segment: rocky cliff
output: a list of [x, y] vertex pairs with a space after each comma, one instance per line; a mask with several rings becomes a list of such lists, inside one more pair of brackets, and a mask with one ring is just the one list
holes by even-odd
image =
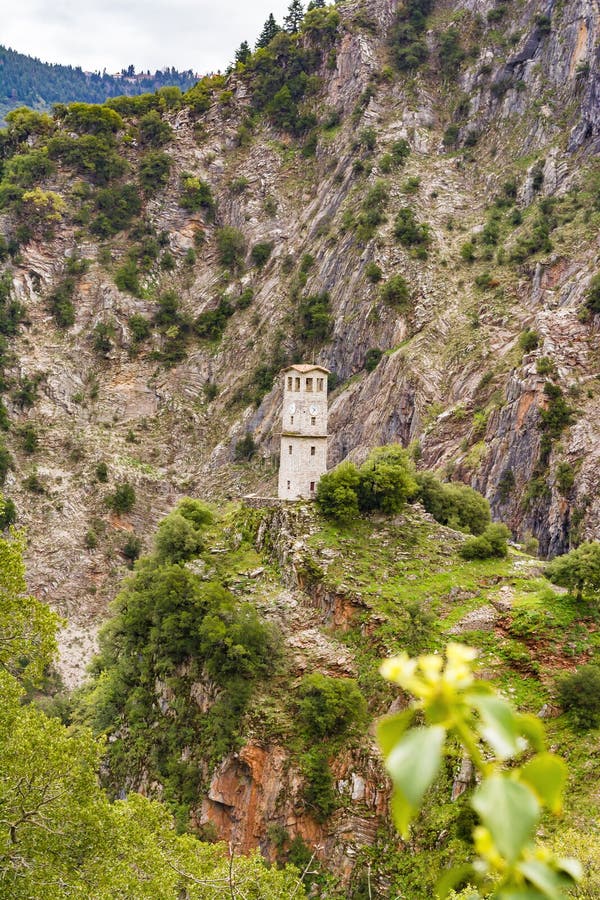
[[[293, 46], [303, 48], [303, 80], [291, 127], [272, 98], [260, 106], [264, 61], [251, 62], [186, 103], [164, 96], [157, 115], [170, 131], [154, 138], [137, 111], [123, 107], [110, 138], [124, 167], [108, 184], [135, 184], [142, 201], [133, 218], [104, 232], [93, 217], [102, 207], [98, 177], [73, 161], [55, 140], [90, 134], [59, 109], [56, 120], [20, 133], [13, 123], [3, 144], [5, 182], [20, 185], [20, 200], [4, 191], [3, 229], [10, 249], [3, 265], [25, 314], [11, 343], [4, 398], [10, 421], [7, 444], [14, 461], [4, 484], [30, 534], [31, 587], [69, 616], [64, 672], [79, 659], [124, 567], [122, 551], [130, 535], [142, 538], [182, 493], [217, 498], [273, 489], [277, 464], [281, 363], [309, 355], [335, 372], [337, 386], [331, 396], [331, 466], [348, 456], [362, 458], [372, 445], [395, 441], [411, 445], [423, 465], [478, 487], [519, 540], [534, 534], [543, 554], [559, 553], [584, 537], [600, 537], [598, 321], [587, 300], [598, 259], [598, 52], [598, 3], [440, 1], [425, 5], [425, 26], [410, 38], [424, 47], [420, 64], [406, 65], [401, 29], [411, 7], [388, 0], [345, 0], [327, 22], [310, 20]], [[36, 185], [65, 201], [52, 225], [25, 220], [23, 189]], [[142, 162], [151, 150], [170, 159], [150, 191], [139, 188]], [[104, 498], [123, 481], [136, 488], [132, 510], [108, 512]], [[57, 325], [55, 292], [70, 276], [74, 321]], [[52, 161], [29, 183], [13, 160], [37, 150]], [[283, 44], [273, 51], [276, 69], [293, 79], [297, 60]], [[250, 462], [235, 461], [236, 442], [250, 431], [259, 450]], [[208, 186], [212, 201], [194, 205], [187, 196], [196, 184]], [[224, 228], [243, 238], [232, 258], [223, 246]], [[316, 330], [313, 298], [320, 302], [326, 325]], [[134, 256], [135, 284], [120, 274]], [[108, 485], [96, 475], [103, 462], [108, 468]], [[141, 317], [149, 324], [145, 338], [136, 333]]]

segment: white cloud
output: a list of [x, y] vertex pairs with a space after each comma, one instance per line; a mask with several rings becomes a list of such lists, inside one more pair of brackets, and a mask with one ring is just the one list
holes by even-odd
[[281, 21], [290, 0], [180, 0], [20, 0], [16, 4], [13, 0], [9, 9], [3, 10], [0, 42], [20, 52], [38, 57], [47, 62], [80, 65], [83, 69], [117, 71], [133, 63], [137, 70], [153, 70], [167, 66], [203, 72], [223, 70], [232, 59], [235, 49], [245, 39], [253, 45], [270, 11]]

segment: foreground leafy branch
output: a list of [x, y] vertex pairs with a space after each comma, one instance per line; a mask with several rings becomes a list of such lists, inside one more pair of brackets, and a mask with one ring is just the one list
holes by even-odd
[[[473, 832], [476, 856], [472, 864], [458, 867], [445, 874], [438, 884], [438, 896], [443, 899], [458, 883], [477, 883], [478, 891], [471, 894], [472, 899], [491, 896], [497, 900], [561, 900], [581, 876], [581, 867], [575, 859], [555, 857], [551, 852], [535, 844], [534, 836], [544, 809], [559, 815], [568, 771], [562, 759], [546, 750], [544, 729], [538, 718], [518, 712], [487, 683], [474, 678], [475, 649], [451, 642], [443, 655], [427, 655], [412, 660], [406, 653], [383, 662], [382, 675], [414, 696], [410, 709], [382, 720], [378, 728], [378, 738], [394, 788], [392, 810], [396, 825], [405, 839], [411, 822], [421, 808], [425, 794], [439, 771], [446, 741], [457, 738], [474, 764], [480, 782], [470, 802], [481, 822]], [[417, 718], [425, 724], [413, 724]]]

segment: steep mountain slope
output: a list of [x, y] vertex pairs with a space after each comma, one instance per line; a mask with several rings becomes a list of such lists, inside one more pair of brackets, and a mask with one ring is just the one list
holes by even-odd
[[[339, 384], [331, 397], [331, 466], [348, 455], [362, 460], [370, 446], [395, 440], [410, 444], [423, 465], [478, 487], [520, 540], [533, 533], [545, 555], [600, 533], [598, 319], [588, 290], [597, 265], [600, 206], [597, 168], [598, 12], [596, 3], [392, 2], [347, 2], [308, 15], [299, 36], [281, 35], [228, 79], [204, 80], [186, 96], [111, 102], [96, 115], [84, 109], [59, 110], [56, 122], [19, 120], [3, 135], [2, 229], [7, 236], [5, 305], [15, 299], [24, 307], [4, 328], [15, 356], [5, 359], [5, 402], [11, 424], [6, 441], [15, 463], [4, 486], [31, 534], [31, 586], [69, 616], [71, 653], [77, 664], [123, 568], [122, 550], [132, 532], [142, 538], [184, 492], [214, 498], [274, 490], [281, 392], [275, 376], [283, 362], [311, 357], [333, 370]], [[136, 488], [133, 509], [107, 511], [106, 495], [124, 481]], [[236, 442], [250, 431], [259, 449], [250, 463], [235, 461]]]

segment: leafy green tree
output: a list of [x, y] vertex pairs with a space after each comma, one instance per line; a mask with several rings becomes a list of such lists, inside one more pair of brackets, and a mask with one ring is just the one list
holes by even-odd
[[354, 679], [330, 677], [317, 672], [303, 677], [299, 690], [299, 705], [298, 714], [301, 727], [311, 741], [336, 738], [346, 735], [349, 731], [365, 725], [367, 710], [365, 699]]
[[300, 29], [304, 15], [304, 9], [300, 0], [291, 0], [287, 13], [284, 18], [284, 26], [285, 30], [292, 34], [297, 33]]
[[146, 194], [152, 194], [159, 190], [168, 183], [170, 171], [172, 166], [172, 160], [167, 154], [160, 151], [151, 151], [142, 157], [140, 162], [139, 175], [141, 185]]
[[240, 269], [243, 265], [247, 247], [246, 240], [242, 232], [232, 226], [225, 226], [217, 231], [217, 245], [220, 261], [223, 266], [233, 271]]
[[107, 496], [106, 501], [107, 505], [118, 514], [130, 512], [134, 506], [136, 497], [135, 490], [131, 484], [125, 482], [117, 486], [113, 494]]
[[384, 303], [399, 311], [404, 311], [408, 308], [410, 300], [410, 290], [408, 284], [402, 275], [396, 274], [389, 279], [381, 286], [380, 295]]
[[392, 514], [399, 512], [408, 500], [416, 495], [418, 488], [414, 472], [414, 465], [407, 451], [397, 444], [375, 449], [359, 470], [360, 480], [358, 493], [359, 499], [359, 506], [362, 511], [380, 510], [385, 513]]
[[570, 712], [577, 726], [582, 729], [596, 728], [600, 722], [600, 667], [593, 665], [579, 667], [576, 672], [562, 676], [557, 682], [557, 691], [560, 704], [566, 710]]
[[600, 313], [600, 273], [593, 276], [591, 280], [586, 296], [586, 306], [589, 311], [590, 312], [595, 315]]
[[425, 509], [429, 513], [441, 524], [477, 535], [481, 534], [491, 522], [489, 504], [486, 499], [475, 490], [464, 484], [453, 483], [449, 484], [440, 482], [436, 476], [429, 472], [419, 472], [416, 477], [419, 488], [418, 497]]
[[281, 32], [281, 28], [277, 23], [272, 12], [270, 13], [256, 42], [256, 49], [266, 48], [277, 34]]
[[159, 149], [169, 143], [173, 136], [173, 131], [170, 125], [162, 119], [161, 115], [155, 110], [151, 110], [139, 120], [139, 130], [140, 140], [143, 146]]
[[555, 584], [565, 587], [580, 601], [584, 599], [588, 601], [598, 602], [600, 598], [600, 541], [588, 541], [566, 554], [553, 559], [546, 568], [546, 577]]
[[333, 470], [323, 475], [317, 484], [316, 503], [319, 510], [324, 516], [345, 523], [350, 522], [359, 515], [358, 498], [358, 490], [360, 482], [360, 476], [357, 468], [352, 462], [346, 462], [339, 465]]

